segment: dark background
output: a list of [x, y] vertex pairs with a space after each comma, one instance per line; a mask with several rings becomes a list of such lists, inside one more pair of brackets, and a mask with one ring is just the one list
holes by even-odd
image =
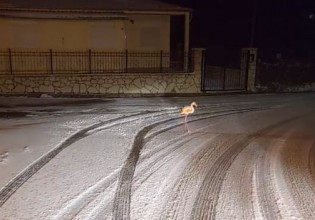
[[219, 57], [226, 56], [226, 60], [233, 65], [233, 59], [239, 55], [239, 49], [243, 47], [258, 47], [260, 58], [266, 60], [271, 60], [277, 57], [286, 60], [292, 60], [315, 61], [315, 0], [213, 0], [162, 0], [164, 1], [193, 9], [192, 15], [191, 30], [191, 47], [205, 47], [207, 50], [207, 58], [219, 64], [221, 62]]

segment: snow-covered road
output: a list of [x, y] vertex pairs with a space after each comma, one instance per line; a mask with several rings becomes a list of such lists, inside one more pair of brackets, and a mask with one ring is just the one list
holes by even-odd
[[[116, 219], [142, 219], [146, 220], [164, 219], [315, 219], [315, 93], [299, 94], [205, 96], [201, 97], [156, 98], [89, 99], [44, 98], [0, 98], [0, 219]], [[198, 105], [195, 114], [189, 117], [189, 134], [184, 131], [184, 119], [179, 113], [181, 107], [190, 103], [195, 100]]]

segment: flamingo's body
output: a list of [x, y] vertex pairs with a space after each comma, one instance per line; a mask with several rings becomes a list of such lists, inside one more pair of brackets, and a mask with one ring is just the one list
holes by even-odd
[[183, 107], [180, 113], [180, 114], [185, 115], [185, 131], [187, 130], [188, 132], [187, 125], [187, 119], [188, 115], [194, 113], [195, 109], [197, 106], [196, 102], [192, 102], [190, 106], [187, 106]]

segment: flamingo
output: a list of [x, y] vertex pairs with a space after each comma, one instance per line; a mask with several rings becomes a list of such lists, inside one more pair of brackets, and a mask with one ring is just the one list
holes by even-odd
[[187, 123], [187, 119], [188, 115], [194, 113], [195, 109], [197, 106], [196, 102], [192, 102], [190, 106], [187, 106], [183, 107], [180, 113], [181, 115], [185, 115], [185, 131], [187, 130], [188, 132]]

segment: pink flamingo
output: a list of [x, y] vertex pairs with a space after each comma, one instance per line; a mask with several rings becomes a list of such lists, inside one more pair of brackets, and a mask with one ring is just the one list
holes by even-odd
[[197, 106], [196, 102], [192, 102], [190, 106], [187, 106], [183, 107], [180, 113], [180, 114], [185, 115], [185, 131], [187, 130], [189, 133], [187, 126], [187, 119], [188, 115], [194, 113], [195, 109]]

